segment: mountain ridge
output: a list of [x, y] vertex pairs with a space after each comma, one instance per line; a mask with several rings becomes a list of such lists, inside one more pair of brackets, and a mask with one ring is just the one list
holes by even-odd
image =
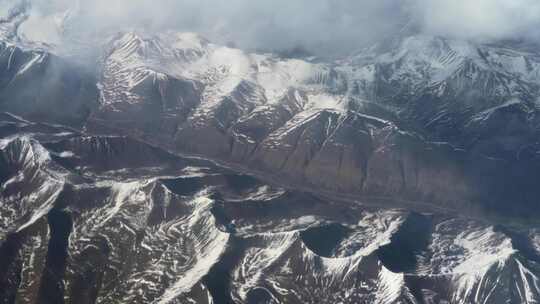
[[539, 53], [421, 35], [401, 38], [391, 49], [371, 48], [349, 58], [331, 62], [258, 54], [215, 44], [193, 33], [144, 34], [134, 31], [111, 36], [104, 44], [93, 74], [47, 46], [7, 41], [0, 47], [0, 111], [0, 141], [0, 302], [7, 303], [298, 303], [535, 303], [540, 301], [540, 250], [537, 223], [526, 222], [540, 214], [538, 182], [540, 176]]

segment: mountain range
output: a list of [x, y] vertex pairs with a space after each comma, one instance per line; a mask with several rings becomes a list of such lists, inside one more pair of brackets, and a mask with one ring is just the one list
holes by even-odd
[[256, 52], [216, 44], [194, 33], [127, 31], [112, 34], [92, 45], [92, 62], [81, 61], [76, 50], [31, 40], [20, 32], [25, 19], [24, 11], [3, 18], [0, 29], [0, 303], [464, 303], [540, 303], [540, 186], [540, 48], [518, 41], [483, 43], [428, 35], [407, 30], [344, 58], [328, 60], [306, 54]]

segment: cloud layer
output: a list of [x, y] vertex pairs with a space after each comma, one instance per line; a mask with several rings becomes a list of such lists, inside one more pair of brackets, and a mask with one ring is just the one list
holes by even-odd
[[[158, 30], [168, 29], [199, 32], [213, 40], [224, 42], [233, 42], [240, 47], [277, 50], [302, 47], [316, 53], [344, 52], [363, 46], [394, 30], [400, 13], [397, 9], [396, 0], [277, 0], [159, 0], [155, 1], [145, 0], [104, 0], [82, 1], [74, 5], [72, 0], [53, 0], [59, 3], [63, 2], [63, 7], [76, 7], [78, 16], [75, 26], [78, 32], [96, 31], [104, 29], [139, 28]], [[33, 0], [40, 2], [40, 6], [50, 13], [49, 0]]]
[[414, 14], [426, 32], [469, 39], [501, 39], [522, 38], [537, 39], [540, 23], [540, 1], [534, 0], [417, 0], [412, 9]]
[[[350, 52], [394, 33], [406, 22], [416, 24], [425, 33], [469, 39], [499, 39], [518, 38], [537, 39], [540, 22], [540, 1], [535, 0], [292, 0], [93, 0], [18, 0], [31, 2], [30, 18], [21, 28], [21, 32], [30, 39], [60, 44], [66, 35], [84, 40], [89, 35], [101, 35], [105, 32], [139, 28], [151, 31], [167, 29], [199, 32], [214, 40], [222, 42], [233, 42], [240, 47], [278, 50], [302, 47], [316, 54], [340, 54]], [[4, 14], [16, 0], [0, 0], [0, 15]], [[68, 28], [62, 28], [63, 20], [67, 20]]]

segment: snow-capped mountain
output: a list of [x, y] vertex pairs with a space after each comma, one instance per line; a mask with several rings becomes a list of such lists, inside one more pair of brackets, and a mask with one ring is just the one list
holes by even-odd
[[[128, 31], [116, 33], [93, 46], [99, 54], [93, 64], [84, 64], [67, 50], [23, 36], [27, 16], [14, 10], [0, 21], [0, 303], [511, 303], [540, 303], [540, 230], [538, 224], [540, 189], [540, 51], [509, 43], [485, 44], [417, 34], [403, 35], [333, 62], [311, 57], [293, 59], [270, 53], [256, 53], [213, 43], [194, 33]], [[54, 19], [59, 29], [68, 25], [68, 13]]]
[[[474, 200], [508, 199], [524, 192], [532, 201], [512, 203], [517, 206], [534, 204], [536, 187], [524, 188], [523, 179], [532, 180], [537, 174], [529, 160], [538, 158], [539, 142], [537, 54], [497, 47], [454, 41], [436, 37], [416, 36], [404, 38], [387, 52], [382, 46], [373, 47], [351, 58], [331, 63], [324, 63], [308, 60], [281, 58], [271, 54], [255, 54], [213, 44], [193, 34], [171, 33], [151, 36], [130, 32], [115, 37], [107, 44], [98, 85], [100, 95], [98, 108], [89, 116], [87, 128], [101, 130], [106, 128], [139, 136], [158, 144], [165, 143], [174, 149], [228, 161], [307, 185], [368, 195], [390, 195], [408, 193], [416, 199], [454, 206]], [[513, 182], [520, 183], [505, 188], [511, 192], [494, 195], [485, 194]], [[507, 179], [507, 171], [523, 176], [518, 179]]]
[[402, 210], [382, 210], [364, 205], [323, 199], [314, 195], [270, 185], [247, 175], [235, 173], [204, 160], [178, 157], [161, 150], [125, 137], [92, 137], [59, 127], [38, 125], [6, 114], [1, 130], [6, 136], [1, 145], [2, 174], [2, 259], [0, 296], [5, 302], [34, 303], [82, 302], [86, 303], [139, 302], [166, 303], [533, 303], [539, 300], [538, 276], [539, 272], [538, 229], [508, 229], [475, 220], [440, 214], [423, 214]]

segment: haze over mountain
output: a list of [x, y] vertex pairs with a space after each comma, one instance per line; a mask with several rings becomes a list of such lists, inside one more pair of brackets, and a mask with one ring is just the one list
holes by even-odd
[[524, 38], [535, 41], [539, 39], [537, 29], [540, 24], [540, 6], [535, 0], [501, 0], [459, 1], [403, 0], [339, 0], [259, 1], [237, 0], [226, 1], [218, 0], [186, 0], [182, 1], [166, 0], [151, 1], [141, 0], [86, 1], [56, 0], [2, 0], [0, 13], [7, 15], [11, 8], [23, 5], [28, 7], [28, 18], [22, 26], [21, 33], [32, 40], [60, 44], [101, 37], [107, 33], [121, 30], [144, 29], [156, 32], [165, 30], [192, 31], [200, 33], [216, 42], [224, 43], [231, 42], [243, 48], [273, 50], [291, 49], [301, 47], [316, 55], [344, 55], [374, 43], [382, 37], [387, 37], [399, 32], [404, 24], [412, 24], [422, 33], [458, 38], [481, 40], [516, 39]]
[[537, 39], [540, 5], [528, 0], [293, 1], [201, 0], [0, 1], [0, 303], [461, 303], [540, 303], [540, 50]]

